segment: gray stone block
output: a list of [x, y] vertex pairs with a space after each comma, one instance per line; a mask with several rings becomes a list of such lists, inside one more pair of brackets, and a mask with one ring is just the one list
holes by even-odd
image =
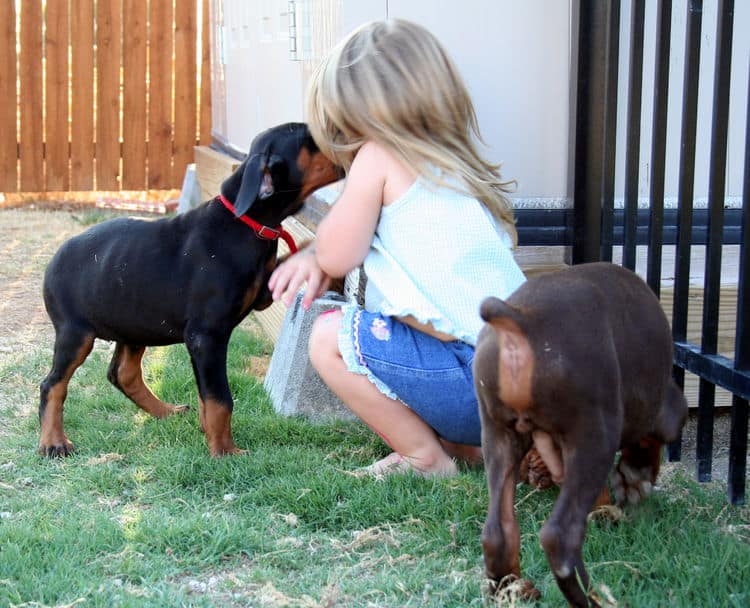
[[197, 206], [202, 202], [201, 192], [197, 177], [196, 164], [189, 164], [186, 169], [180, 194], [177, 209], [177, 213], [184, 213]]
[[308, 342], [313, 322], [321, 313], [334, 308], [339, 308], [348, 301], [338, 293], [328, 292], [322, 297], [314, 301], [309, 310], [305, 311], [301, 306], [302, 296], [300, 291], [286, 313], [264, 382], [264, 386], [270, 396], [275, 410], [282, 415], [300, 415], [315, 421], [323, 422], [339, 419], [356, 419], [352, 413], [324, 383], [312, 366], [308, 357]]

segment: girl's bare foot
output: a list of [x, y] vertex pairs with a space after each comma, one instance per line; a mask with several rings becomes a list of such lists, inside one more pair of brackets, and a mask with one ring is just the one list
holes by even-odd
[[452, 459], [448, 458], [439, 466], [426, 469], [418, 465], [416, 459], [402, 456], [396, 452], [392, 453], [380, 460], [370, 465], [359, 470], [362, 475], [368, 475], [380, 479], [392, 474], [400, 474], [413, 473], [419, 476], [426, 477], [451, 477], [457, 474], [458, 471], [455, 463]]
[[470, 465], [479, 465], [483, 464], [483, 458], [481, 446], [474, 446], [463, 444], [455, 443], [442, 438], [439, 438], [440, 443], [447, 454], [452, 458], [463, 461]]

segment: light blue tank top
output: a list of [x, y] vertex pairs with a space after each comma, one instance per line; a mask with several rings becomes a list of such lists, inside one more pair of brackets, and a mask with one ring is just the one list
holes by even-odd
[[512, 253], [512, 241], [508, 233], [475, 198], [444, 186], [437, 186], [419, 177], [402, 197], [382, 209], [372, 244], [364, 263], [367, 280], [364, 308], [390, 316], [412, 316], [422, 323], [430, 322], [435, 329], [475, 346], [483, 322], [478, 312], [482, 300], [490, 295], [505, 299], [524, 282], [525, 278]]

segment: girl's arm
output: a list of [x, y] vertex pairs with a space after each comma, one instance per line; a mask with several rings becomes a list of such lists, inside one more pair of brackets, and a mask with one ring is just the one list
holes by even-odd
[[387, 165], [390, 159], [387, 152], [375, 142], [367, 142], [360, 148], [352, 163], [343, 192], [318, 226], [316, 233], [316, 258], [322, 270], [331, 277], [342, 277], [362, 263], [367, 255], [377, 224], [382, 205]]
[[289, 258], [275, 269], [268, 282], [274, 301], [281, 299], [287, 305], [291, 304], [293, 297], [303, 284], [308, 283], [301, 306], [306, 310], [315, 298], [323, 294], [332, 278], [342, 277], [363, 262], [369, 249], [377, 224], [383, 199], [387, 160], [387, 154], [379, 145], [369, 142], [360, 148], [349, 171], [343, 192], [318, 226], [315, 243]]

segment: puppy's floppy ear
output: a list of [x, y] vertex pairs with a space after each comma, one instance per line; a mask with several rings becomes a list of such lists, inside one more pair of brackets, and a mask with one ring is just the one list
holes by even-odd
[[[243, 215], [251, 206], [259, 195], [262, 187], [264, 165], [265, 165], [263, 154], [253, 154], [246, 159], [236, 173], [239, 174], [240, 183], [233, 200], [230, 198], [235, 207], [235, 214], [238, 216]], [[227, 194], [223, 194], [228, 198]]]
[[240, 186], [234, 201], [235, 211], [237, 217], [247, 212], [257, 200], [264, 200], [276, 193], [277, 185], [286, 183], [288, 172], [287, 162], [280, 156], [266, 153], [267, 154], [254, 154], [246, 160]]

